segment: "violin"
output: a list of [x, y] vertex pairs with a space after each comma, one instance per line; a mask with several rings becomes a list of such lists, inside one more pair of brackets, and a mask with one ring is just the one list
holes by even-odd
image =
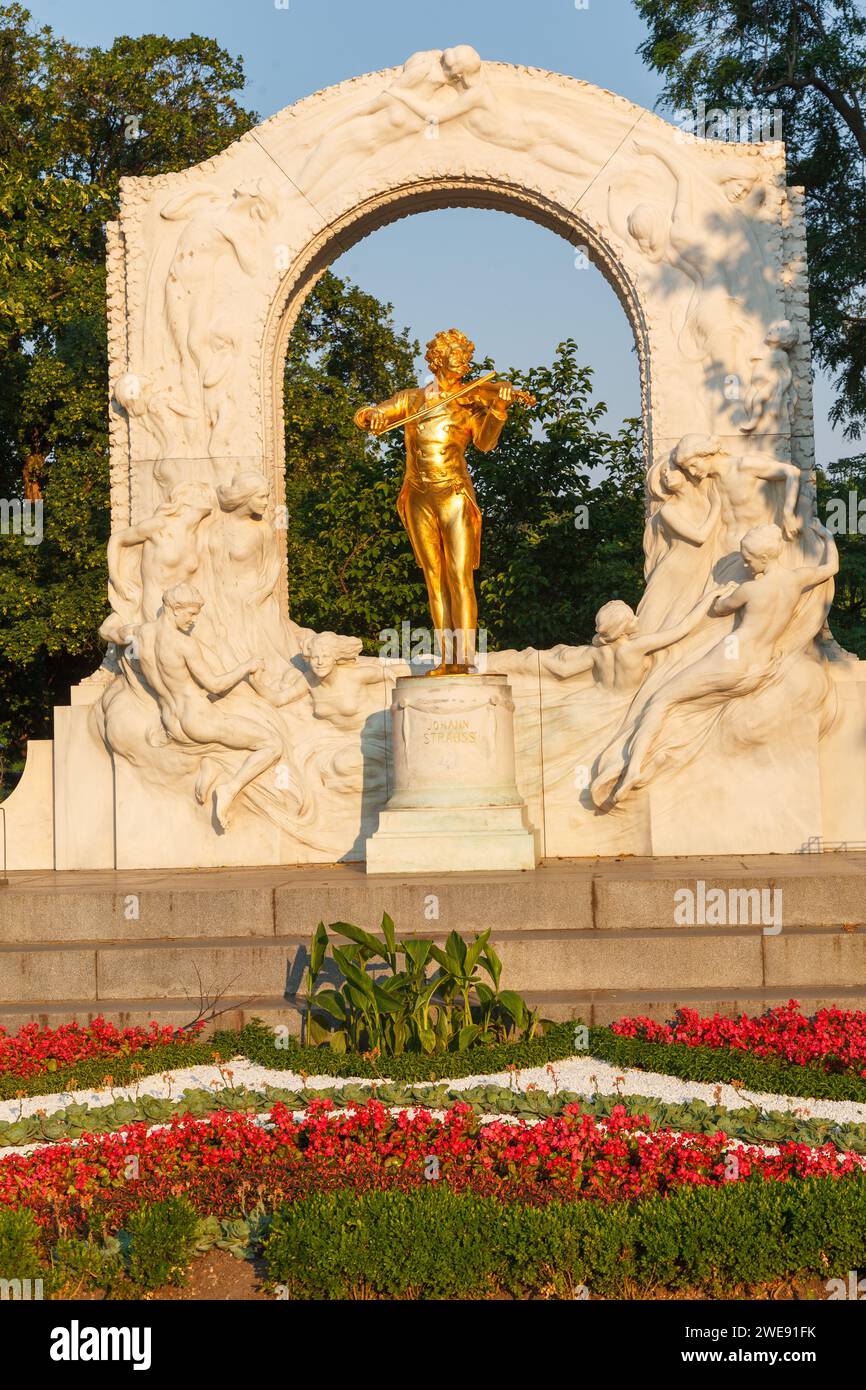
[[[488, 407], [494, 404], [499, 398], [500, 387], [513, 385], [506, 381], [490, 379], [482, 380], [469, 386], [465, 393], [460, 393], [461, 402], [466, 405], [481, 405]], [[512, 401], [520, 403], [527, 407], [534, 406], [537, 402], [536, 397], [531, 393], [516, 387], [512, 387]]]
[[[428, 402], [412, 413], [380, 429], [371, 430], [377, 437], [416, 421], [427, 418], [440, 410], [442, 406], [458, 399], [469, 405], [481, 405], [488, 408], [498, 400], [501, 387], [512, 384], [507, 382], [494, 380], [494, 372], [474, 382], [464, 385], [432, 402]], [[517, 401], [527, 406], [536, 405], [536, 399], [531, 393], [512, 387], [511, 403]], [[367, 422], [376, 407], [363, 407], [354, 415], [355, 424], [364, 429], [372, 428]]]

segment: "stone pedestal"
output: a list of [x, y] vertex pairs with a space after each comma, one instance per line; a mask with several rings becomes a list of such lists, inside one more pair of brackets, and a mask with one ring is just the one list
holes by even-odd
[[530, 827], [525, 804], [516, 787], [512, 692], [505, 674], [398, 677], [391, 710], [394, 790], [367, 845], [367, 873], [417, 873], [461, 871], [534, 869], [539, 861], [538, 834]]

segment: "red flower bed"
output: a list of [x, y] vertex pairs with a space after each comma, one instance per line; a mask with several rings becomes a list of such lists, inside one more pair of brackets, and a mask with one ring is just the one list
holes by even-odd
[[196, 1040], [204, 1024], [198, 1024], [185, 1031], [151, 1023], [149, 1028], [129, 1027], [119, 1030], [100, 1016], [84, 1027], [74, 1023], [65, 1024], [56, 1029], [41, 1028], [35, 1023], [24, 1025], [12, 1036], [0, 1026], [0, 1073], [13, 1073], [28, 1076], [72, 1066], [86, 1059], [126, 1056], [162, 1045], [189, 1043]]
[[672, 1024], [660, 1024], [643, 1016], [621, 1019], [611, 1026], [615, 1034], [648, 1042], [745, 1051], [756, 1057], [775, 1058], [790, 1064], [819, 1067], [830, 1072], [851, 1072], [866, 1077], [866, 1012], [833, 1008], [821, 1009], [811, 1018], [802, 1015], [797, 1001], [792, 1000], [757, 1017], [728, 1018], [718, 1015], [703, 1017], [694, 1009], [681, 1008]]
[[863, 1175], [863, 1167], [850, 1154], [840, 1158], [830, 1144], [820, 1151], [787, 1142], [775, 1157], [737, 1146], [733, 1165], [726, 1137], [640, 1131], [646, 1120], [627, 1116], [620, 1106], [603, 1125], [574, 1105], [558, 1116], [535, 1123], [479, 1123], [469, 1107], [458, 1103], [439, 1121], [424, 1111], [391, 1113], [378, 1101], [335, 1115], [328, 1100], [314, 1104], [300, 1122], [278, 1104], [267, 1128], [245, 1114], [222, 1112], [206, 1119], [180, 1118], [162, 1130], [132, 1123], [122, 1131], [0, 1159], [0, 1204], [30, 1208], [48, 1236], [122, 1227], [131, 1209], [170, 1194], [186, 1194], [202, 1213], [224, 1216], [338, 1187], [407, 1189], [438, 1179], [454, 1189], [537, 1203], [554, 1198], [609, 1202], [664, 1194], [683, 1185], [720, 1185], [728, 1180], [785, 1181], [796, 1177]]

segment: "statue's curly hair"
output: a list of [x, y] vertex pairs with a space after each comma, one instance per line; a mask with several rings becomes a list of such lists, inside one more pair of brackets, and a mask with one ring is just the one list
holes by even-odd
[[596, 633], [593, 639], [593, 645], [598, 646], [605, 645], [616, 640], [625, 633], [634, 630], [637, 625], [637, 618], [632, 608], [622, 600], [609, 600], [596, 613]]
[[445, 354], [451, 349], [456, 346], [462, 349], [468, 364], [474, 352], [475, 344], [459, 330], [454, 328], [437, 332], [426, 346], [426, 360], [431, 369], [435, 371], [438, 365], [442, 364]]
[[777, 559], [782, 551], [784, 539], [783, 534], [779, 526], [773, 522], [752, 527], [741, 539], [741, 550], [760, 558], [767, 559]]
[[182, 582], [165, 591], [162, 596], [163, 606], [174, 611], [180, 607], [186, 607], [200, 609], [204, 606], [205, 601], [199, 590], [189, 583]]
[[231, 484], [218, 486], [216, 490], [221, 509], [225, 511], [235, 511], [259, 492], [270, 493], [270, 484], [264, 474], [255, 469], [240, 469], [233, 475]]

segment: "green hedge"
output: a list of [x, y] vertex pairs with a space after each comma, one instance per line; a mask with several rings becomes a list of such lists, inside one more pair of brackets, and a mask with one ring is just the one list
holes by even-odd
[[[427, 1056], [411, 1053], [392, 1058], [333, 1053], [329, 1048], [305, 1046], [293, 1038], [278, 1040], [271, 1029], [255, 1019], [238, 1031], [219, 1031], [205, 1041], [156, 1047], [123, 1057], [97, 1059], [28, 1077], [0, 1073], [0, 1099], [50, 1094], [72, 1089], [101, 1089], [108, 1074], [116, 1086], [132, 1084], [136, 1079], [170, 1070], [244, 1056], [267, 1067], [305, 1075], [328, 1074], [336, 1077], [387, 1078], [402, 1082], [431, 1081], [541, 1066], [573, 1056], [576, 1020], [555, 1024], [542, 1036], [530, 1042], [473, 1046], [464, 1051]], [[590, 1027], [587, 1054], [621, 1068], [636, 1068], [709, 1083], [740, 1081], [750, 1089], [793, 1096], [866, 1101], [866, 1079], [847, 1073], [835, 1073], [753, 1057], [739, 1051], [647, 1042], [619, 1037], [605, 1027]]]
[[[27, 1076], [10, 1073], [0, 1073], [0, 1100], [12, 1099], [19, 1095], [36, 1096], [71, 1090], [103, 1089], [106, 1076], [111, 1076], [114, 1086], [130, 1085], [146, 1076], [158, 1075], [165, 1071], [212, 1063], [216, 1048], [213, 1040], [198, 1042], [161, 1045], [124, 1056], [88, 1059], [71, 1066]], [[237, 1046], [219, 1055], [226, 1059], [237, 1054]], [[240, 1035], [221, 1034], [223, 1038]]]
[[[539, 1066], [575, 1055], [575, 1030], [579, 1019], [551, 1025], [543, 1036], [527, 1043], [472, 1047], [462, 1052], [439, 1054], [434, 1057], [412, 1054], [376, 1059], [356, 1054], [337, 1054], [320, 1047], [305, 1047], [292, 1038], [279, 1047], [271, 1030], [253, 1022], [238, 1034], [215, 1034], [212, 1041], [226, 1052], [234, 1038], [235, 1050], [265, 1066], [296, 1071], [303, 1075], [323, 1074], [375, 1079], [381, 1076], [404, 1082], [436, 1080]], [[741, 1051], [674, 1044], [650, 1043], [619, 1037], [607, 1027], [590, 1027], [586, 1055], [622, 1067], [666, 1073], [683, 1079], [713, 1083], [740, 1080], [750, 1089], [795, 1096], [866, 1101], [866, 1080], [849, 1073], [836, 1073], [753, 1057]]]
[[74, 1066], [27, 1077], [0, 1073], [0, 1099], [50, 1094], [72, 1089], [99, 1089], [109, 1074], [116, 1086], [131, 1084], [137, 1079], [169, 1070], [214, 1062], [214, 1055], [225, 1062], [240, 1055], [267, 1067], [306, 1075], [327, 1074], [339, 1077], [388, 1078], [405, 1081], [434, 1080], [537, 1066], [570, 1056], [574, 1050], [574, 1023], [557, 1024], [532, 1042], [473, 1046], [463, 1052], [446, 1053], [431, 1057], [415, 1054], [375, 1059], [366, 1055], [338, 1054], [325, 1047], [302, 1046], [294, 1037], [279, 1041], [271, 1029], [255, 1019], [238, 1031], [218, 1031], [205, 1041], [154, 1047], [125, 1057], [99, 1058], [79, 1063]]
[[687, 1080], [711, 1083], [738, 1081], [751, 1090], [809, 1098], [866, 1101], [866, 1080], [851, 1073], [832, 1073], [818, 1068], [787, 1064], [782, 1061], [754, 1057], [744, 1051], [677, 1044], [654, 1043], [617, 1036], [607, 1028], [590, 1028], [589, 1050], [592, 1056], [621, 1068], [634, 1068], [671, 1075]]
[[353, 1053], [339, 1054], [326, 1047], [303, 1046], [294, 1038], [285, 1039], [280, 1047], [272, 1031], [253, 1021], [238, 1034], [216, 1034], [213, 1041], [224, 1047], [233, 1036], [237, 1049], [250, 1059], [268, 1067], [294, 1071], [303, 1075], [328, 1074], [336, 1077], [385, 1078], [407, 1082], [445, 1079], [504, 1071], [511, 1067], [521, 1069], [538, 1066], [574, 1055], [575, 1022], [554, 1024], [545, 1034], [529, 1042], [475, 1045], [460, 1052], [439, 1053], [434, 1056], [406, 1053], [393, 1057], [373, 1057]]
[[698, 1289], [710, 1295], [785, 1278], [817, 1276], [824, 1280], [866, 1267], [866, 1178], [782, 1183], [741, 1182], [726, 1187], [679, 1189], [668, 1197], [605, 1207], [588, 1202], [530, 1207], [433, 1187], [421, 1191], [323, 1194], [280, 1208], [263, 1243], [271, 1280], [286, 1287], [290, 1297], [324, 1299], [354, 1297], [479, 1298], [505, 1293], [522, 1298], [546, 1292], [569, 1297], [583, 1285], [591, 1295], [626, 1296], [636, 1291]]
[[836, 1181], [821, 1179], [781, 1183], [745, 1181], [718, 1188], [681, 1188], [668, 1196], [604, 1206], [592, 1202], [552, 1203], [536, 1207], [462, 1193], [432, 1184], [423, 1190], [317, 1194], [267, 1213], [218, 1222], [214, 1217], [197, 1218], [183, 1199], [169, 1198], [143, 1207], [130, 1218], [129, 1230], [105, 1239], [95, 1231], [88, 1240], [64, 1241], [40, 1260], [39, 1233], [30, 1213], [0, 1209], [0, 1278], [45, 1277], [45, 1291], [103, 1288], [111, 1297], [136, 1297], [136, 1291], [182, 1280], [195, 1252], [217, 1247], [249, 1260], [261, 1251], [268, 1262], [268, 1278], [297, 1300], [366, 1297], [482, 1299], [493, 1295], [618, 1296], [689, 1289], [711, 1296], [786, 1279], [815, 1277], [825, 1282], [866, 1268], [866, 1176]]

